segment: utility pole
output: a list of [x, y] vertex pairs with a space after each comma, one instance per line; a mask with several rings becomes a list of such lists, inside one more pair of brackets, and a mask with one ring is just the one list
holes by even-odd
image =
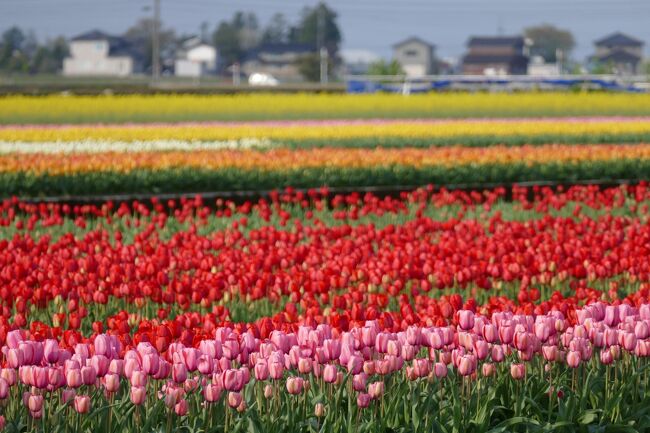
[[319, 49], [320, 61], [320, 83], [325, 85], [328, 81], [328, 52], [325, 46], [325, 14], [324, 16], [325, 9], [324, 4], [319, 4], [318, 8], [317, 17], [317, 44]]
[[152, 43], [152, 76], [155, 81], [160, 77], [161, 70], [160, 63], [160, 43], [159, 36], [160, 14], [160, 0], [154, 0], [154, 15], [153, 20]]

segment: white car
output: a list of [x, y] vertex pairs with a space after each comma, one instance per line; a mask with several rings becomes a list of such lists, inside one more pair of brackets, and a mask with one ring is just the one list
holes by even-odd
[[249, 76], [248, 82], [250, 86], [277, 86], [279, 83], [277, 79], [270, 74], [262, 73], [254, 73]]

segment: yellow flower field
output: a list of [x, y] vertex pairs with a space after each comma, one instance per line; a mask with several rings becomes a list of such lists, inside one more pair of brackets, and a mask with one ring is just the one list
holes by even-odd
[[419, 118], [498, 117], [632, 115], [650, 115], [650, 94], [604, 93], [564, 93], [498, 93], [435, 93], [406, 96], [391, 94], [352, 95], [342, 94], [266, 94], [262, 93], [229, 95], [163, 95], [81, 96], [57, 95], [39, 97], [23, 96], [0, 97], [0, 124], [21, 123], [133, 122], [225, 120], [368, 118]]
[[363, 122], [335, 123], [325, 122], [293, 123], [272, 123], [212, 124], [147, 125], [73, 126], [50, 128], [28, 127], [0, 127], [0, 141], [13, 142], [67, 142], [87, 140], [106, 141], [149, 141], [162, 140], [207, 141], [255, 139], [267, 139], [275, 141], [328, 140], [384, 138], [445, 138], [490, 136], [509, 137], [513, 136], [532, 137], [542, 135], [570, 136], [593, 135], [650, 134], [650, 119], [639, 120], [578, 122], [571, 120], [538, 121], [530, 120], [490, 121], [446, 121], [424, 122], [405, 121], [391, 122]]

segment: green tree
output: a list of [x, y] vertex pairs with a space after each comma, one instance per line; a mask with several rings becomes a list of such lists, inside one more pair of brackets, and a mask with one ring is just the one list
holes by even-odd
[[388, 62], [383, 59], [378, 61], [371, 64], [368, 69], [368, 75], [397, 75], [404, 74], [401, 65], [395, 60]]
[[[342, 39], [341, 32], [337, 23], [337, 13], [328, 7], [324, 2], [321, 2], [313, 8], [306, 7], [303, 11], [300, 23], [290, 31], [291, 40], [294, 42], [310, 44], [316, 46], [321, 42], [328, 50], [330, 57], [334, 58], [338, 52], [339, 46]], [[324, 39], [319, 41], [319, 35]]]
[[235, 13], [230, 21], [221, 21], [218, 25], [212, 36], [213, 42], [219, 52], [219, 56], [226, 65], [230, 65], [234, 63], [242, 60], [246, 50], [255, 46], [258, 42], [259, 38], [258, 34], [259, 30], [259, 24], [256, 15], [252, 12], [245, 12], [239, 11]]
[[0, 43], [0, 69], [8, 71], [15, 70], [14, 68], [18, 67], [18, 70], [24, 69], [21, 63], [25, 58], [22, 52], [23, 45], [25, 41], [26, 37], [23, 31], [19, 28], [14, 26], [5, 31], [2, 35], [2, 39]]
[[574, 37], [570, 31], [561, 29], [549, 24], [542, 24], [524, 29], [524, 33], [526, 37], [532, 40], [532, 45], [530, 49], [530, 54], [543, 57], [546, 62], [552, 63], [557, 61], [556, 55], [559, 49], [563, 54], [563, 58], [567, 59], [575, 44]]
[[[143, 53], [143, 66], [145, 71], [149, 71], [152, 67], [153, 51], [153, 30], [154, 20], [150, 18], [143, 18], [138, 21], [128, 29], [124, 34], [124, 38], [130, 41], [133, 45], [141, 48]], [[175, 53], [177, 45], [177, 39], [174, 31], [170, 29], [164, 29], [162, 23], [158, 23], [159, 32], [160, 50], [162, 60], [171, 56]]]
[[288, 35], [288, 25], [286, 19], [282, 13], [274, 14], [269, 23], [265, 28], [262, 34], [260, 39], [261, 43], [282, 43], [286, 42]]

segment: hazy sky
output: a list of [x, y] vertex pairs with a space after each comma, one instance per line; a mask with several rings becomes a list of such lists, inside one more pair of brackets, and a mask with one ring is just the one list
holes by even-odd
[[[504, 34], [515, 34], [530, 25], [546, 22], [572, 30], [577, 42], [574, 58], [581, 60], [592, 53], [594, 40], [619, 29], [646, 42], [646, 52], [650, 51], [650, 0], [386, 0], [328, 0], [328, 4], [339, 13], [339, 20], [343, 35], [343, 48], [368, 50], [389, 58], [392, 44], [410, 35], [416, 35], [435, 44], [440, 57], [459, 57], [463, 52], [469, 35], [495, 35], [500, 31]], [[0, 0], [0, 32], [13, 24], [34, 31], [40, 39], [60, 35], [71, 36], [95, 28], [119, 34], [138, 19], [152, 13], [142, 9], [154, 0]], [[222, 19], [229, 19], [235, 10], [248, 10], [256, 12], [263, 25], [273, 13], [283, 12], [290, 21], [297, 21], [303, 6], [317, 4], [314, 0], [162, 0], [162, 19], [165, 25], [175, 28], [179, 33], [198, 33], [202, 22], [207, 22], [211, 29]]]

